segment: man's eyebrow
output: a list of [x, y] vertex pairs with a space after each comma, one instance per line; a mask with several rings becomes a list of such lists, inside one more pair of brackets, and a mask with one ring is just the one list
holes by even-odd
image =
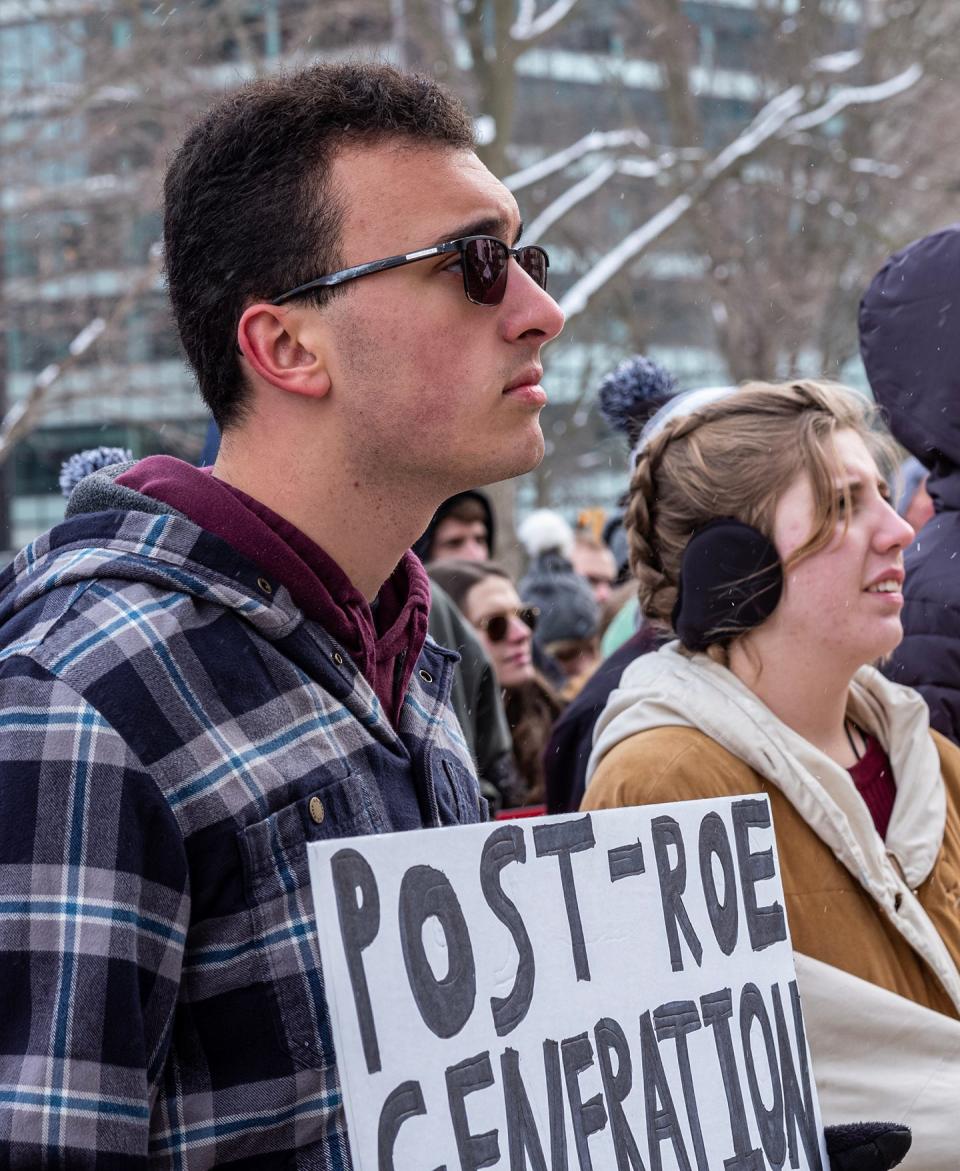
[[[491, 235], [503, 240], [505, 233], [506, 221], [497, 217], [488, 217], [457, 226], [442, 234], [432, 241], [432, 245], [436, 245], [465, 237], [480, 235]], [[522, 235], [523, 225], [521, 220], [511, 242], [513, 247], [518, 243]]]

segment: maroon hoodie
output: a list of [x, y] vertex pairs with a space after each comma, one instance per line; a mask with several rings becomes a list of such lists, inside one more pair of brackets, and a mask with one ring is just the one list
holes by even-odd
[[373, 609], [334, 560], [295, 526], [252, 497], [212, 476], [211, 469], [199, 469], [173, 457], [161, 455], [146, 457], [116, 479], [118, 483], [171, 506], [201, 528], [221, 538], [287, 588], [306, 616], [317, 622], [343, 647], [374, 690], [395, 727], [409, 679], [426, 638], [430, 603], [429, 581], [421, 562], [409, 550], [381, 589]]

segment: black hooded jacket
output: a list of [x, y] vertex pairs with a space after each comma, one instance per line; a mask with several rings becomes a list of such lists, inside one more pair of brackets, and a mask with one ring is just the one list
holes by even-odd
[[442, 521], [447, 518], [453, 509], [466, 499], [475, 500], [481, 507], [484, 513], [488, 547], [490, 560], [494, 557], [494, 542], [495, 530], [493, 510], [489, 499], [484, 492], [478, 489], [469, 489], [451, 496], [440, 505], [425, 531], [412, 546], [413, 552], [425, 563], [429, 562], [431, 548], [437, 528]]
[[930, 708], [932, 726], [960, 744], [960, 223], [914, 242], [890, 258], [871, 283], [860, 305], [860, 350], [875, 398], [886, 410], [893, 435], [930, 470], [927, 486], [936, 513], [906, 555], [905, 605], [903, 615], [905, 638], [884, 670], [892, 680], [918, 688]]

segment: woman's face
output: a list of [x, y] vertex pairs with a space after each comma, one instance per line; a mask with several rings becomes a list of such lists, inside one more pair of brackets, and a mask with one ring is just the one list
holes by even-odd
[[[786, 573], [783, 596], [775, 612], [761, 630], [787, 637], [800, 654], [817, 654], [825, 666], [841, 666], [850, 672], [891, 652], [902, 639], [901, 611], [903, 604], [903, 550], [914, 539], [913, 529], [890, 507], [888, 489], [861, 437], [854, 430], [839, 430], [834, 441], [842, 472], [835, 485], [841, 502], [839, 523], [831, 541], [819, 551], [803, 559]], [[783, 561], [808, 540], [814, 527], [814, 495], [810, 476], [805, 472], [788, 487], [775, 507], [773, 539]], [[840, 489], [847, 484], [851, 505], [849, 517], [845, 518]]]
[[[530, 627], [517, 616], [522, 602], [509, 579], [492, 575], [470, 588], [465, 599], [466, 616], [476, 629], [477, 635], [493, 664], [500, 687], [514, 687], [532, 679], [534, 672], [531, 650], [532, 634]], [[487, 625], [490, 619], [501, 615], [507, 618], [506, 636], [501, 640], [493, 640], [489, 637]]]

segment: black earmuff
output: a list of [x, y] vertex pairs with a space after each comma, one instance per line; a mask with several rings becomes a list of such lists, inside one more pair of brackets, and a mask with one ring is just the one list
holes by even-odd
[[672, 612], [672, 624], [681, 642], [689, 650], [702, 651], [714, 643], [725, 642], [760, 625], [774, 612], [782, 594], [784, 569], [773, 543], [754, 527], [733, 518], [717, 518], [695, 531], [683, 552], [677, 601]]

